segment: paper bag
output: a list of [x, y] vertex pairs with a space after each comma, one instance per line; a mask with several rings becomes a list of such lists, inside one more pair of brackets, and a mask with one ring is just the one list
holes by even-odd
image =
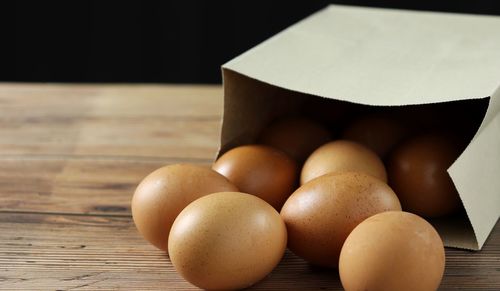
[[466, 215], [443, 219], [431, 220], [447, 246], [477, 250], [481, 248], [498, 219], [500, 210], [500, 17], [488, 16], [366, 8], [331, 5], [285, 30], [223, 65], [224, 93], [224, 111], [221, 137], [220, 154], [237, 145], [253, 143], [264, 126], [276, 117], [299, 109], [304, 100], [310, 98], [326, 98], [373, 106], [395, 106], [439, 103], [466, 100], [484, 102], [486, 110], [466, 149], [448, 170], [466, 210]]

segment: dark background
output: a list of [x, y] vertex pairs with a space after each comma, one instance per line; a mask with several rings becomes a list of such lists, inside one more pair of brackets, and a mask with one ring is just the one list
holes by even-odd
[[290, 25], [331, 3], [411, 9], [500, 15], [500, 1], [304, 1], [164, 1], [160, 2], [140, 1], [104, 1], [16, 1], [12, 9], [1, 11], [6, 14], [4, 28], [13, 33], [13, 38], [3, 36], [1, 42], [3, 49], [7, 48], [0, 66], [0, 81], [71, 82], [147, 82], [170, 83], [221, 83], [220, 65]]

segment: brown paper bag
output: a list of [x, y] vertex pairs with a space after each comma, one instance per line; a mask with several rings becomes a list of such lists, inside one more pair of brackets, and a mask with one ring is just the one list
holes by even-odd
[[296, 24], [223, 65], [224, 91], [224, 111], [220, 149], [220, 153], [239, 145], [254, 142], [261, 129], [276, 117], [300, 110], [307, 98], [326, 98], [373, 106], [394, 106], [441, 103], [454, 101], [486, 104], [484, 113], [478, 121], [477, 129], [465, 150], [448, 170], [464, 204], [466, 215], [431, 221], [438, 230], [447, 246], [477, 250], [481, 249], [500, 215], [500, 17], [353, 7], [332, 5]]

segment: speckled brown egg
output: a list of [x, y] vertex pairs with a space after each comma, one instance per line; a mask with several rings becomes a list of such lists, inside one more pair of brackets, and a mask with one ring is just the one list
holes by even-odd
[[383, 158], [405, 137], [406, 133], [405, 127], [400, 122], [390, 118], [379, 114], [375, 115], [371, 115], [360, 118], [351, 123], [343, 132], [342, 137], [343, 139], [355, 141], [366, 146], [371, 149], [382, 158]]
[[168, 246], [171, 260], [175, 268], [187, 281], [200, 288], [214, 290], [229, 290], [246, 288], [261, 280], [272, 271], [281, 259], [286, 248], [287, 236], [285, 225], [277, 211], [263, 200], [255, 196], [242, 193], [226, 192], [212, 194], [198, 199], [185, 208], [175, 220], [170, 233]]
[[322, 175], [330, 173], [352, 171], [365, 173], [373, 176], [385, 182], [387, 181], [387, 174], [383, 163], [376, 153], [365, 146], [352, 141], [342, 140], [337, 140], [326, 144], [314, 151], [308, 158], [303, 166], [300, 179], [302, 184]]
[[237, 187], [232, 184], [223, 176], [209, 168], [199, 166], [184, 164], [177, 164], [163, 167], [156, 170], [143, 179], [137, 188], [134, 194], [131, 205], [132, 213], [134, 222], [137, 228], [144, 238], [160, 249], [167, 251], [168, 235], [172, 224], [177, 216], [186, 205], [198, 198], [208, 194], [224, 191], [238, 191]]
[[392, 210], [402, 210], [397, 197], [388, 185], [378, 179], [364, 173], [350, 172], [341, 173], [324, 175], [305, 184], [295, 191], [286, 202], [281, 210], [281, 214], [286, 224], [288, 232], [288, 246], [294, 253], [315, 265], [331, 267], [337, 267], [338, 259], [342, 245], [345, 239], [355, 226], [368, 217], [377, 213]]
[[226, 177], [243, 192], [255, 195], [265, 200], [279, 211], [286, 200], [293, 191], [296, 184], [298, 169], [296, 162], [290, 157], [283, 152], [272, 147], [263, 145], [246, 145], [231, 149], [220, 157], [214, 164], [212, 168]]
[[374, 290], [395, 291], [406, 290], [410, 291], [431, 290], [438, 290], [445, 269], [445, 253], [442, 240], [434, 228], [422, 218], [414, 214], [400, 211], [391, 211], [375, 215], [362, 222], [353, 230], [344, 243], [339, 260], [339, 271], [342, 284], [346, 291], [357, 290]]
[[459, 155], [460, 144], [448, 136], [436, 134], [430, 134], [416, 137], [406, 142], [397, 148], [391, 156], [388, 165], [389, 182], [397, 194], [400, 200], [404, 210], [428, 217], [438, 217], [453, 213], [461, 208], [461, 202], [457, 191], [447, 171], [447, 170]]
[[265, 144], [281, 150], [293, 158], [299, 163], [302, 163], [315, 149], [331, 140], [331, 135], [328, 129], [320, 124], [305, 118], [297, 117], [278, 120], [265, 129], [263, 131], [259, 139], [259, 143]]

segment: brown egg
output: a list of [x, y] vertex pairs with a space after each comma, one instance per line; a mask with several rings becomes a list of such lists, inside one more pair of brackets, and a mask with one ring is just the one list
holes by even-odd
[[133, 219], [137, 228], [144, 238], [160, 249], [167, 251], [168, 235], [172, 224], [177, 216], [186, 205], [198, 198], [211, 193], [225, 191], [238, 191], [238, 189], [233, 185], [223, 176], [209, 168], [199, 166], [184, 164], [176, 164], [163, 167], [156, 170], [143, 179], [137, 188], [134, 194], [131, 205]]
[[210, 194], [193, 202], [182, 211], [174, 222], [170, 233], [168, 246], [171, 260], [175, 268], [187, 281], [200, 288], [214, 290], [228, 290], [246, 288], [262, 279], [272, 271], [281, 259], [286, 248], [287, 237], [286, 228], [278, 212], [262, 199], [248, 194], [232, 192]]
[[362, 222], [353, 230], [344, 243], [339, 260], [339, 271], [342, 284], [345, 290], [382, 290], [386, 291], [415, 290], [438, 290], [444, 271], [445, 263], [445, 253], [443, 244], [437, 232], [428, 222], [414, 214], [398, 211], [391, 211], [375, 215]]
[[450, 138], [444, 135], [432, 134], [417, 137], [409, 140], [397, 148], [391, 156], [388, 165], [389, 182], [398, 196], [400, 200], [404, 210], [428, 217], [437, 217], [446, 215], [457, 211], [461, 206], [461, 202], [456, 189], [447, 170], [459, 155], [459, 149], [460, 145]]
[[279, 211], [281, 207], [288, 197], [293, 191], [296, 184], [298, 168], [295, 161], [283, 152], [268, 146], [260, 145], [247, 145], [231, 149], [219, 158], [214, 164], [212, 168], [226, 177], [243, 192], [255, 195], [263, 199], [274, 207]]
[[373, 176], [385, 182], [387, 181], [387, 177], [385, 168], [380, 158], [371, 150], [365, 146], [355, 142], [343, 140], [338, 140], [326, 144], [314, 151], [306, 161], [302, 169], [301, 176], [301, 185], [319, 176], [330, 173], [350, 171], [362, 172]]
[[296, 254], [311, 263], [317, 265], [331, 267], [337, 266], [340, 252], [345, 239], [355, 226], [365, 219], [377, 213], [392, 210], [402, 210], [397, 197], [388, 185], [378, 179], [363, 173], [345, 172], [334, 174], [324, 175], [302, 186], [293, 193], [283, 206], [281, 214], [286, 224], [288, 232], [288, 247]]
[[371, 149], [379, 155], [379, 157], [383, 158], [405, 137], [406, 133], [405, 129], [401, 122], [398, 122], [390, 118], [379, 115], [372, 115], [370, 116], [366, 116], [356, 120], [345, 129], [342, 136], [343, 139], [355, 141], [366, 146]]
[[305, 118], [294, 117], [296, 118], [291, 118], [280, 120], [272, 124], [262, 132], [259, 139], [259, 143], [265, 144], [281, 150], [293, 158], [299, 163], [302, 163], [315, 149], [331, 140], [331, 134], [325, 127], [320, 124]]

